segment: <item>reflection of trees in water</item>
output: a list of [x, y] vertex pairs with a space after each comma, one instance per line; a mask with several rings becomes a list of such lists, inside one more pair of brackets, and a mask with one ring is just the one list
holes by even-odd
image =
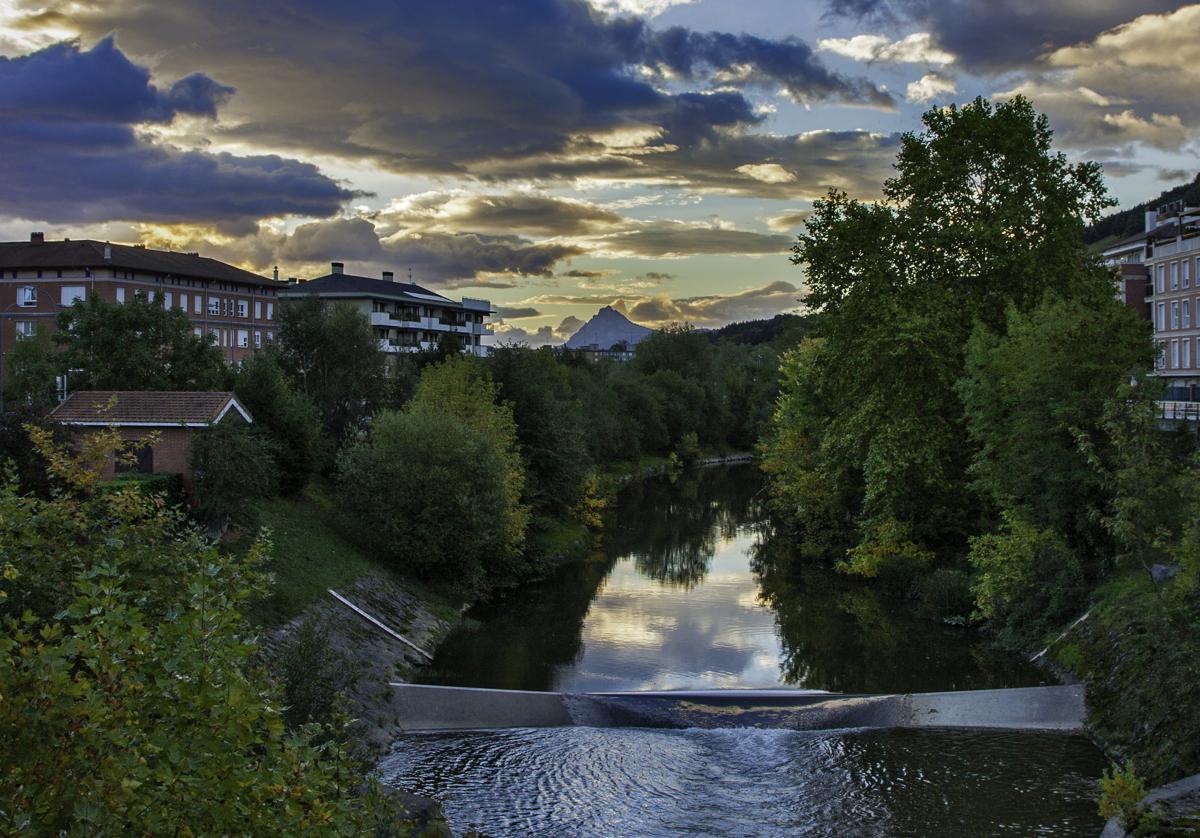
[[587, 561], [563, 566], [547, 580], [508, 591], [493, 601], [474, 608], [469, 614], [470, 624], [456, 630], [439, 648], [433, 665], [418, 676], [423, 682], [482, 687], [542, 690], [553, 689], [558, 668], [577, 662], [583, 655], [582, 630], [591, 603], [602, 591], [606, 580], [620, 558], [633, 555], [641, 573], [668, 584], [694, 585], [704, 577], [715, 547], [713, 529], [730, 538], [741, 523], [752, 520], [752, 499], [762, 480], [751, 466], [684, 472], [674, 484], [664, 477], [637, 482], [621, 492], [605, 521], [602, 552]]
[[718, 541], [733, 538], [741, 527], [753, 520], [754, 499], [762, 480], [752, 467], [723, 469], [697, 469], [685, 472], [672, 481], [665, 479], [646, 480], [629, 487], [619, 496], [615, 514], [605, 526], [605, 553], [612, 558], [632, 556], [639, 572], [651, 579], [673, 587], [692, 588], [705, 578]]
[[813, 562], [797, 562], [790, 539], [763, 525], [751, 563], [760, 585], [760, 600], [774, 610], [782, 644], [781, 676], [786, 684], [842, 692], [902, 692], [1018, 686], [1041, 683], [1039, 675], [1022, 661], [994, 651], [972, 632], [915, 618], [906, 603], [883, 596], [876, 590]]

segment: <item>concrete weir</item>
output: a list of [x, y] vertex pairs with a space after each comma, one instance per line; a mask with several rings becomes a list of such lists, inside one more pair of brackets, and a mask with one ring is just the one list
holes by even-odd
[[743, 727], [807, 730], [898, 727], [986, 728], [1069, 732], [1082, 730], [1085, 715], [1082, 685], [907, 694], [853, 695], [786, 689], [592, 693], [584, 694], [499, 690], [403, 684], [393, 684], [392, 708], [403, 732], [562, 726], [689, 728], [720, 728]]

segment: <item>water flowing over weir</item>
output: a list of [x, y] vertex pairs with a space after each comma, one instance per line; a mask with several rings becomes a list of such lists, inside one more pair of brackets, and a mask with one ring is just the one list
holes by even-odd
[[753, 467], [728, 467], [641, 482], [621, 492], [597, 555], [479, 609], [438, 649], [420, 684], [389, 687], [399, 734], [379, 773], [385, 783], [440, 800], [455, 831], [477, 828], [488, 836], [673, 836], [677, 835], [964, 836], [1011, 835], [1095, 836], [1103, 826], [1095, 808], [1096, 781], [1106, 762], [1078, 731], [1084, 713], [1080, 688], [1047, 685], [1044, 674], [1019, 658], [1003, 655], [970, 631], [916, 618], [909, 607], [810, 563], [791, 574], [777, 572], [774, 555], [789, 548], [768, 526], [761, 510], [761, 478]]

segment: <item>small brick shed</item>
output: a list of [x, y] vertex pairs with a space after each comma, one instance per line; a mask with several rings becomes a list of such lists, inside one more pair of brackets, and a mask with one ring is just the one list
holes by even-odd
[[[191, 489], [189, 450], [193, 433], [225, 421], [252, 423], [252, 417], [231, 392], [191, 391], [79, 391], [69, 396], [50, 413], [50, 418], [62, 424], [83, 430], [88, 428], [115, 427], [125, 441], [137, 441], [158, 433], [157, 443], [140, 448], [136, 466], [128, 469], [145, 473], [176, 473], [181, 475], [186, 488]], [[106, 467], [104, 477], [114, 476], [114, 465], [111, 461]]]

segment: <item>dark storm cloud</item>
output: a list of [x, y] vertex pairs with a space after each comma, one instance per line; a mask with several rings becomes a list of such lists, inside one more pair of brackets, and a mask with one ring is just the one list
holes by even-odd
[[1060, 0], [1056, 2], [1032, 3], [1027, 0], [827, 0], [830, 14], [889, 23], [903, 22], [930, 30], [937, 45], [956, 55], [959, 64], [970, 70], [1001, 71], [1035, 65], [1041, 57], [1057, 48], [1090, 40], [1102, 32], [1144, 14], [1168, 12], [1189, 4], [1180, 0]]
[[[119, 30], [123, 49], [158, 57], [158, 69], [182, 74], [200, 67], [239, 89], [227, 109], [226, 136], [275, 147], [370, 159], [395, 171], [492, 178], [603, 176], [686, 183], [693, 179], [686, 159], [714, 144], [725, 146], [763, 121], [740, 90], [749, 87], [781, 89], [796, 100], [893, 107], [889, 94], [868, 80], [832, 72], [800, 41], [673, 29], [658, 31], [639, 18], [608, 18], [578, 0], [452, 0], [436, 3], [400, 3], [366, 0], [342, 4], [265, 0], [250, 7], [233, 0], [181, 0], [169, 4], [95, 3], [76, 14], [77, 23], [92, 36]], [[734, 186], [752, 194], [779, 190], [749, 178], [733, 176]], [[720, 181], [720, 170], [699, 173], [709, 184]], [[729, 163], [717, 152], [699, 166]], [[763, 163], [766, 147], [745, 163]], [[347, 44], [353, 44], [353, 60], [346, 60]]]
[[179, 149], [152, 141], [138, 132], [137, 125], [170, 123], [177, 115], [211, 117], [233, 91], [202, 74], [192, 74], [164, 88], [151, 84], [149, 72], [131, 63], [107, 38], [85, 52], [75, 44], [58, 44], [26, 56], [0, 59], [0, 215], [50, 222], [148, 221], [168, 223], [213, 223], [227, 232], [246, 233], [258, 219], [284, 215], [328, 216], [354, 194], [324, 175], [313, 165], [272, 155], [240, 156]]

